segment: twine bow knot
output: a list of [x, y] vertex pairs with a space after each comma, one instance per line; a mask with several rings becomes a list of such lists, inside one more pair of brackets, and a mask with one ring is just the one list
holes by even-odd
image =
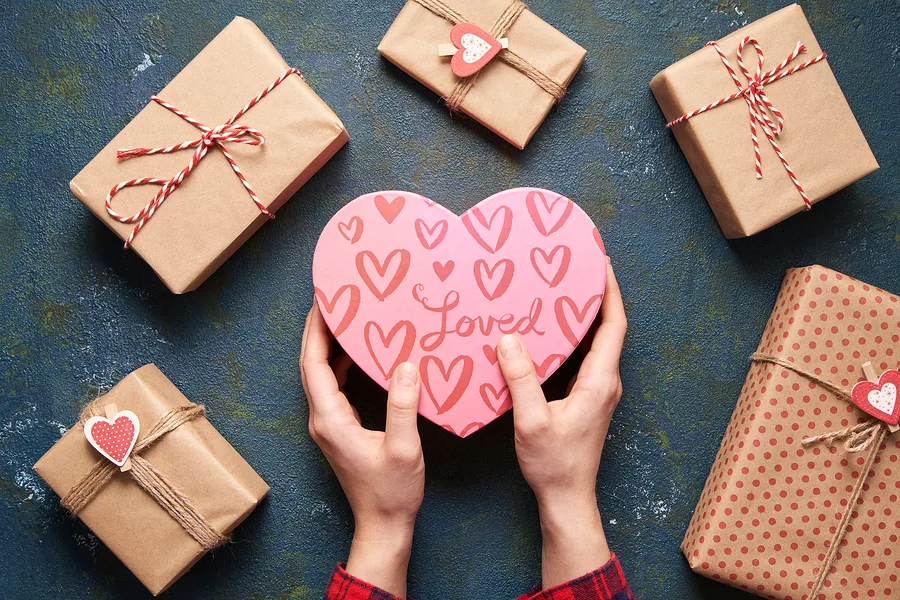
[[214, 144], [223, 145], [227, 143], [237, 143], [255, 146], [259, 146], [265, 144], [265, 138], [262, 133], [248, 126], [231, 124], [227, 122], [212, 128], [203, 125], [184, 114], [165, 102], [160, 97], [154, 95], [150, 99], [171, 110], [202, 131], [203, 135], [198, 140], [190, 141], [164, 148], [135, 148], [118, 150], [115, 156], [119, 159], [126, 159], [144, 155], [174, 152], [178, 150], [195, 147], [201, 152], [200, 148], [205, 147], [204, 153]]
[[[793, 51], [780, 64], [763, 73], [764, 53], [760, 44], [754, 37], [746, 36], [739, 45], [737, 52], [737, 60], [742, 73], [747, 83], [743, 84], [741, 80], [717, 42], [712, 41], [705, 44], [714, 48], [739, 91], [693, 111], [685, 114], [667, 123], [665, 127], [670, 128], [691, 118], [739, 98], [744, 98], [748, 106], [750, 117], [750, 128], [755, 160], [756, 178], [761, 179], [762, 173], [760, 147], [757, 135], [757, 125], [762, 130], [803, 200], [805, 209], [809, 210], [812, 205], [809, 199], [778, 144], [777, 139], [784, 130], [784, 116], [771, 101], [765, 91], [765, 86], [804, 69], [825, 59], [825, 53], [787, 69], [788, 65], [808, 48], [799, 41]], [[752, 45], [757, 55], [757, 67], [755, 73], [750, 72], [744, 62], [744, 51], [748, 44]]]
[[824, 443], [830, 445], [837, 440], [844, 440], [843, 449], [849, 453], [861, 453], [870, 450], [874, 444], [879, 445], [884, 436], [879, 436], [885, 428], [882, 422], [874, 418], [847, 428], [810, 437], [803, 438], [802, 443], [804, 447], [819, 443]]
[[[203, 135], [199, 138], [166, 147], [125, 149], [117, 151], [116, 157], [121, 160], [142, 156], [171, 153], [190, 148], [195, 149], [189, 163], [173, 177], [168, 179], [144, 177], [124, 181], [112, 187], [106, 198], [106, 210], [112, 218], [122, 223], [136, 225], [124, 243], [126, 249], [130, 247], [136, 235], [153, 216], [156, 211], [203, 159], [214, 145], [221, 151], [232, 169], [261, 213], [270, 218], [275, 218], [259, 198], [227, 149], [226, 144], [241, 144], [258, 147], [265, 143], [265, 136], [256, 129], [243, 125], [235, 125], [236, 121], [289, 76], [295, 74], [304, 78], [297, 68], [289, 68], [265, 89], [225, 122], [214, 127], [208, 127], [154, 94], [151, 99], [201, 131]], [[157, 185], [161, 188], [144, 207], [132, 215], [121, 215], [112, 208], [112, 198], [124, 188], [148, 184]]]
[[[765, 84], [774, 81], [773, 77], [798, 55], [806, 50], [806, 46], [799, 42], [789, 57], [775, 68], [763, 74], [764, 54], [761, 46], [755, 38], [746, 37], [739, 46], [737, 56], [739, 66], [748, 83], [747, 87], [742, 87], [740, 81], [728, 62], [724, 63], [729, 67], [730, 75], [747, 102], [750, 114], [751, 138], [753, 142], [756, 164], [756, 179], [762, 179], [761, 160], [758, 139], [756, 133], [757, 124], [763, 129], [776, 151], [780, 156], [780, 151], [774, 141], [781, 133], [784, 127], [784, 118], [782, 113], [775, 107], [766, 94], [764, 88]], [[752, 44], [757, 54], [757, 67], [755, 73], [751, 75], [744, 62], [744, 49], [748, 43]], [[714, 41], [707, 44], [718, 47]]]

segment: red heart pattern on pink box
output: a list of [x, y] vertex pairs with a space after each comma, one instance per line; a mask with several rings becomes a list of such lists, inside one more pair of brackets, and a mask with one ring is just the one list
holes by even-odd
[[602, 240], [589, 216], [571, 200], [554, 192], [535, 188], [517, 188], [494, 194], [460, 216], [432, 201], [410, 192], [388, 191], [362, 195], [337, 212], [320, 235], [313, 260], [313, 277], [316, 299], [326, 322], [345, 351], [364, 371], [386, 389], [395, 366], [406, 360], [418, 365], [423, 385], [419, 413], [456, 435], [465, 438], [511, 408], [511, 399], [496, 358], [495, 346], [504, 333], [517, 333], [528, 346], [541, 382], [552, 374], [577, 346], [590, 327], [602, 302], [606, 281], [606, 258]]

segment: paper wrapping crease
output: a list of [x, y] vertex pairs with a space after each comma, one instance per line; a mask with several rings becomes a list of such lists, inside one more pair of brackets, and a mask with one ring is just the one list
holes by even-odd
[[[78, 516], [154, 595], [163, 592], [205, 554], [205, 550], [148, 494], [126, 474], [117, 472]], [[172, 431], [140, 454], [178, 488], [217, 531], [226, 535], [248, 516], [268, 492], [269, 487], [204, 417], [197, 417]], [[175, 406], [189, 404], [188, 399], [152, 364], [133, 371], [97, 402], [103, 405], [114, 402], [119, 410], [131, 410], [138, 415], [143, 436], [159, 418]], [[102, 458], [86, 441], [81, 424], [75, 424], [34, 466], [35, 471], [61, 498]]]
[[[132, 247], [175, 294], [194, 290], [269, 218], [261, 214], [220, 151], [215, 146], [168, 199], [136, 237]], [[263, 133], [266, 143], [257, 147], [231, 143], [226, 146], [265, 206], [274, 213], [349, 139], [341, 121], [301, 78], [293, 74], [237, 121]], [[255, 24], [238, 16], [211, 41], [158, 95], [210, 128], [224, 122], [286, 70], [288, 65]], [[145, 177], [171, 178], [188, 164], [194, 149], [122, 160], [116, 158], [116, 149], [165, 146], [198, 139], [203, 133], [155, 102], [151, 102], [71, 181], [71, 190], [98, 218], [124, 240], [135, 226], [117, 222], [108, 215], [104, 199], [114, 184], [134, 178]], [[156, 194], [160, 186], [144, 185], [125, 189], [113, 198], [113, 208], [121, 214], [132, 215]]]

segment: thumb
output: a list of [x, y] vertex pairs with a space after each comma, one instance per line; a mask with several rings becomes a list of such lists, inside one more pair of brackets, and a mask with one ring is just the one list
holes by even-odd
[[542, 390], [530, 355], [521, 340], [516, 335], [507, 335], [500, 339], [497, 352], [501, 370], [511, 394], [514, 412], [514, 427], [519, 430], [532, 428], [548, 420], [551, 414]]
[[391, 451], [404, 454], [421, 446], [417, 426], [417, 413], [421, 386], [418, 370], [412, 363], [404, 362], [396, 368], [391, 381], [388, 395], [385, 434], [386, 443]]

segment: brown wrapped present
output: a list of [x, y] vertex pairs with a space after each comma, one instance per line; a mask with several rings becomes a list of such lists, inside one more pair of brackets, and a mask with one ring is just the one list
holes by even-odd
[[[650, 86], [727, 239], [753, 235], [803, 210], [879, 168], [815, 37], [800, 6], [794, 4], [767, 16], [686, 57], [655, 76]], [[756, 69], [763, 56], [756, 51], [761, 50], [766, 58], [760, 70]]]
[[[378, 47], [380, 53], [414, 78], [444, 98], [451, 110], [464, 112], [518, 148], [524, 148], [556, 102], [562, 98], [568, 85], [584, 61], [586, 50], [531, 12], [518, 0], [409, 0], [400, 12]], [[497, 39], [508, 38], [508, 48], [502, 50], [476, 74], [461, 78], [453, 73], [449, 56], [439, 56], [439, 46], [451, 41], [450, 30], [459, 23], [473, 23]]]
[[[269, 487], [204, 417], [202, 407], [191, 403], [152, 363], [132, 372], [104, 396], [87, 405], [78, 424], [74, 425], [34, 466], [35, 471], [61, 498], [62, 504], [77, 516], [107, 545], [154, 595], [161, 593], [192, 567], [208, 550], [226, 541], [229, 533], [247, 517], [268, 492]], [[137, 441], [123, 472], [89, 445], [83, 426], [90, 416], [102, 415], [111, 406], [134, 412], [140, 423]]]
[[[349, 137], [337, 116], [287, 64], [254, 23], [238, 17], [219, 34], [158, 94], [161, 101], [151, 102], [70, 182], [73, 194], [145, 260], [174, 294], [194, 290], [209, 276], [345, 144]], [[265, 89], [265, 97], [251, 103]], [[126, 182], [136, 188], [121, 187]]]
[[900, 297], [828, 269], [814, 266], [788, 271], [717, 456], [681, 547], [693, 571], [767, 598], [783, 600], [878, 598], [900, 598], [900, 477], [900, 432], [871, 417], [851, 403], [851, 390], [859, 381], [871, 380], [866, 363], [877, 373], [900, 367]]

